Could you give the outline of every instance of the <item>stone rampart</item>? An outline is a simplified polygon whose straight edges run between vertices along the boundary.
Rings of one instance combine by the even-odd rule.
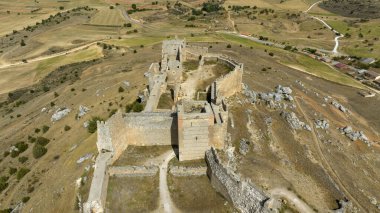
[[[240,92],[242,88],[241,83],[242,83],[243,65],[244,64],[239,64],[239,65],[235,67],[233,71],[230,72],[226,75],[219,78],[215,81],[215,94],[216,92],[215,98],[215,102],[216,104],[220,104],[223,99],[231,96],[238,92]]]
[[[110,176],[123,177],[129,177],[148,176],[152,176],[156,175],[158,171],[158,167],[156,166],[121,166],[117,167],[113,166],[108,169],[108,172]]]
[[[228,200],[233,203],[233,205],[243,213],[267,213],[268,211],[264,204],[268,199],[266,195],[249,181],[241,180],[240,177],[233,172],[223,166],[214,148],[212,148],[206,152],[206,160],[208,168],[207,170],[207,174],[209,177],[214,188],[220,193]]]
[[[176,113],[168,112],[145,112],[143,113],[130,113],[124,114],[124,122],[126,126],[126,141],[131,145],[145,146],[162,145],[178,145],[177,122],[177,117]],[[120,135],[125,133],[119,132]]]
[[[108,184],[109,176],[107,172],[107,168],[110,164],[112,156],[112,152],[106,152],[104,153],[100,152],[96,160],[94,167],[94,172],[92,180],[88,199],[83,208],[83,213],[90,213],[94,212],[99,213],[103,213],[107,195],[107,188]]]

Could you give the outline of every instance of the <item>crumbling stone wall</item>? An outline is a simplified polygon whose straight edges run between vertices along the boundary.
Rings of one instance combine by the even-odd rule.
[[[187,45],[186,48],[186,59],[198,60],[200,55],[201,56],[206,55],[208,52],[208,48],[206,47],[195,46],[191,45]]]
[[[207,173],[214,188],[220,193],[228,200],[233,203],[233,205],[243,213],[265,213],[269,211],[264,204],[268,199],[266,195],[249,181],[243,180],[237,175],[233,172],[229,170],[229,168],[222,165],[220,160],[215,149],[213,148],[206,152],[206,160],[208,168]]]
[[[226,75],[219,78],[215,81],[215,103],[220,104],[222,99],[227,98],[235,94],[236,93],[241,91],[242,87],[241,82],[242,84],[243,64],[240,64],[235,67],[233,71],[232,71]]]

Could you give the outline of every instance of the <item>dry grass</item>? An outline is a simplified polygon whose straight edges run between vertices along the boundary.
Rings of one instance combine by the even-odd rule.
[[[110,177],[108,188],[106,206],[107,212],[151,212],[158,208],[158,204],[159,190],[158,185],[159,179],[158,175],[151,177]]]
[[[175,204],[177,208],[184,212],[235,212],[231,204],[227,202],[224,198],[213,189],[209,180],[207,176],[193,177],[175,177],[169,174],[168,179],[169,190],[171,197]]]

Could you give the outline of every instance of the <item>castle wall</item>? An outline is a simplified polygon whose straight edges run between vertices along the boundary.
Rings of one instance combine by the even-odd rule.
[[[228,74],[217,79],[215,84],[216,94],[216,104],[220,104],[222,99],[227,98],[235,94],[236,93],[241,91],[242,87],[241,85],[242,81],[243,68],[243,64],[240,64],[234,68],[234,70],[229,73]]]
[[[182,104],[178,108],[178,128],[179,150],[179,161],[198,159],[204,158],[205,151],[210,148],[209,142],[211,129],[214,122],[214,118],[210,108],[206,106],[206,113],[186,113]]]
[[[150,81],[149,83],[151,88],[150,89],[149,97],[147,101],[146,105],[144,109],[144,112],[151,112],[155,110],[156,110],[161,94],[166,91],[167,83],[165,82],[166,78],[166,73],[161,73],[163,74],[156,75],[154,78],[153,82]]]
[[[197,46],[187,45],[186,48],[186,60],[192,59],[193,60],[198,60],[200,55],[201,56],[202,56],[208,53],[208,49],[207,47],[203,47]]]
[[[178,145],[177,124],[177,117],[175,113],[169,112],[156,112],[154,113],[129,113],[124,115],[124,122],[126,125],[127,138],[128,144],[141,146],[164,145]]]
[[[243,180],[237,175],[226,167],[223,166],[214,148],[206,152],[207,171],[207,175],[209,176],[212,186],[228,200],[233,203],[233,205],[243,213],[265,213],[269,212],[267,208],[263,205],[269,199],[264,193],[253,184],[249,181]]]

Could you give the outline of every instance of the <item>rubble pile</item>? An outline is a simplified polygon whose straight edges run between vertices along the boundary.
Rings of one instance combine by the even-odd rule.
[[[285,118],[287,122],[288,122],[292,129],[298,130],[300,129],[304,129],[310,131],[311,131],[311,127],[303,122],[299,120],[299,119],[294,112],[290,112],[282,111],[280,115],[284,118]]]

